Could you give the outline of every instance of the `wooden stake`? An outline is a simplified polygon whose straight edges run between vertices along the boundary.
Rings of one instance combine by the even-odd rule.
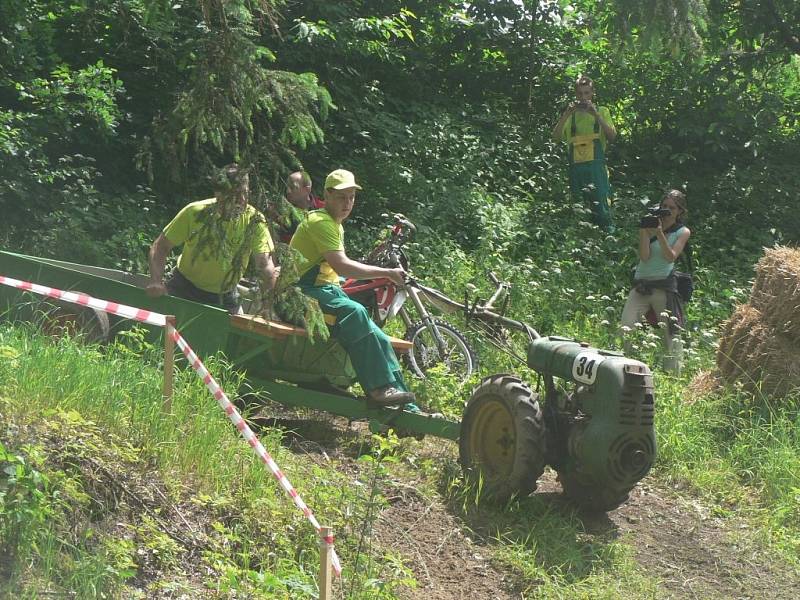
[[[319,542],[320,554],[319,594],[319,600],[332,600],[332,544],[327,543],[326,538],[332,539],[333,534],[331,527],[320,527],[320,538]]]
[[[175,344],[169,332],[168,326],[163,329],[165,334],[164,353],[164,370],[163,393],[163,401],[162,410],[165,415],[171,414],[172,401],[174,385],[174,354]],[[176,328],[176,317],[172,315],[166,315],[166,323]]]

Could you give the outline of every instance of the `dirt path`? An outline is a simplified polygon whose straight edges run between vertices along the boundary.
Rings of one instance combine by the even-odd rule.
[[[774,563],[772,557],[756,546],[746,523],[736,518],[724,519],[712,515],[708,507],[688,495],[682,495],[651,480],[647,480],[636,489],[628,503],[610,515],[609,518],[625,541],[635,549],[636,560],[643,569],[659,578],[664,596],[679,598],[710,598],[795,599],[800,597],[800,572],[794,568]]]
[[[711,516],[710,511],[696,500],[659,485],[651,479],[637,487],[626,504],[608,515],[582,518],[585,531],[599,543],[619,538],[634,549],[636,562],[646,574],[659,580],[659,598],[779,599],[794,600],[800,597],[800,572],[784,565],[775,565],[769,555],[749,541],[745,524],[735,519],[726,520]],[[391,507],[382,514],[376,529],[376,536],[380,543],[402,555],[415,573],[419,586],[405,595],[408,600],[434,600],[532,597],[516,591],[527,586],[512,573],[504,572],[492,558],[493,548],[473,542],[464,524],[438,500],[425,500],[413,491],[398,493]],[[553,473],[547,472],[537,493],[547,495],[547,501],[562,503],[556,494],[560,489]]]
[[[589,542],[606,543],[617,539],[633,548],[636,562],[645,574],[660,581],[658,598],[694,599],[767,598],[774,600],[800,598],[800,572],[794,568],[776,564],[766,552],[758,548],[746,523],[736,518],[724,519],[713,515],[709,508],[689,494],[672,489],[650,477],[632,492],[630,501],[608,515],[580,517]],[[494,541],[481,539],[479,523],[466,523],[436,494],[422,494],[422,477],[412,471],[409,477],[385,482],[389,507],[383,511],[373,529],[377,546],[400,555],[415,575],[418,586],[403,593],[406,600],[519,599],[535,596],[535,590],[523,595],[519,590],[531,587],[515,573],[505,569],[495,557]],[[566,511],[554,473],[547,470],[537,490],[544,502],[554,503]],[[454,460],[455,446],[428,439],[415,449],[435,460]],[[338,460],[347,462],[353,459],[337,451],[334,444],[325,444]],[[339,423],[333,428],[348,427]]]
[[[463,524],[450,514],[440,501],[423,499],[413,488],[392,488],[397,492],[389,509],[383,511],[374,529],[375,538],[379,545],[401,554],[416,576],[419,587],[405,591],[404,599],[445,600],[466,598],[507,600],[520,597],[511,593],[512,583],[508,575],[499,569],[491,559],[492,553],[491,548],[475,543],[465,530]]]

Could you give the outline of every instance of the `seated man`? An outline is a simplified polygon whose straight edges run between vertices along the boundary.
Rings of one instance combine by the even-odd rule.
[[[341,289],[339,276],[367,279],[385,277],[399,284],[403,284],[403,268],[385,268],[363,264],[348,258],[345,252],[342,222],[349,216],[353,208],[356,190],[362,188],[356,184],[353,173],[339,169],[329,174],[325,182],[325,209],[311,212],[299,226],[290,243],[305,259],[299,266],[300,279],[297,284],[305,294],[317,300],[323,312],[336,318],[331,333],[348,353],[360,384],[373,402],[383,405],[413,403],[414,395],[408,392],[401,375],[400,367],[388,336],[371,320],[364,306],[348,297]]]
[[[214,198],[193,202],[184,207],[168,225],[152,244],[149,255],[151,281],[145,290],[150,297],[158,297],[167,293],[198,302],[220,306],[235,315],[239,310],[236,286],[246,269],[252,254],[263,290],[270,291],[274,287],[276,272],[271,256],[273,244],[263,215],[248,203],[249,181],[248,174],[234,163],[225,167],[212,184],[215,192]],[[165,285],[163,279],[166,258],[172,248],[183,244],[177,267]]]
[[[277,236],[280,241],[288,244],[300,223],[309,211],[324,208],[324,201],[312,194],[312,182],[309,174],[304,171],[298,171],[290,174],[286,181],[286,191],[284,199],[279,199],[271,214],[271,220],[275,224]]]

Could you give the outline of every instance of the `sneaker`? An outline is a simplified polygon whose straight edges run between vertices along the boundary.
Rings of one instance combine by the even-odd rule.
[[[387,387],[371,390],[368,395],[368,399],[373,403],[383,406],[390,406],[404,404],[415,401],[415,395],[410,392],[401,391],[396,388],[388,385]]]

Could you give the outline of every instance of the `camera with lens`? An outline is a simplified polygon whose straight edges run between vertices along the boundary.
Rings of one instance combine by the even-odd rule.
[[[639,228],[654,228],[658,227],[661,218],[670,215],[670,210],[667,208],[657,207],[649,208],[646,215],[642,217],[639,224]]]

